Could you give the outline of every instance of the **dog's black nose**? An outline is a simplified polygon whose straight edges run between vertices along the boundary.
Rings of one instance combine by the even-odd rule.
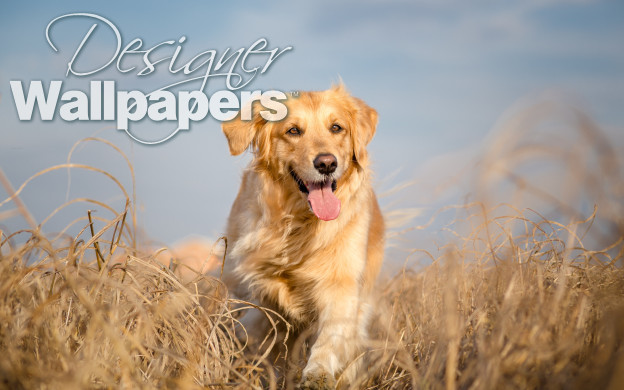
[[[314,166],[321,174],[328,175],[332,173],[336,170],[337,166],[337,160],[335,156],[331,154],[319,154],[314,160]]]

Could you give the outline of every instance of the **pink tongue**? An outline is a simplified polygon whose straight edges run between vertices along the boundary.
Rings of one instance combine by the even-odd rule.
[[[317,183],[306,183],[309,192],[308,197],[308,201],[315,215],[320,219],[326,221],[332,220],[338,217],[341,206],[340,200],[336,198],[332,191],[332,182],[328,180],[324,183],[319,184]]]

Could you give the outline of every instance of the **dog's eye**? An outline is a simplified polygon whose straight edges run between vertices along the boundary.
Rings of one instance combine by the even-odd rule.
[[[336,124],[333,124],[331,128],[331,131],[334,133],[338,133],[342,131],[343,129],[340,125]]]
[[[295,127],[291,127],[286,133],[290,135],[301,135],[301,130],[299,128]]]

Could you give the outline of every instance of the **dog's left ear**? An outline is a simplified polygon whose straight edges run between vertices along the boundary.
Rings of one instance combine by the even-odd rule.
[[[241,120],[241,115],[240,111],[233,120],[222,123],[222,129],[228,141],[230,152],[234,156],[239,155],[245,151],[252,143],[256,146],[257,140],[256,142],[257,135],[260,129],[266,122],[259,114],[258,107],[254,107],[255,114],[252,119],[247,121]]]
[[[354,152],[354,160],[361,166],[367,165],[368,161],[368,157],[366,148],[368,144],[372,139],[375,133],[378,120],[378,115],[376,111],[365,103],[363,100],[353,97],[353,100],[357,109],[356,120],[356,127],[352,132],[352,141]]]

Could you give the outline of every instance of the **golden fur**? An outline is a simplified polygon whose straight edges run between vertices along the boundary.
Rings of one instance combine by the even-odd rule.
[[[280,122],[267,122],[256,112],[251,122],[238,119],[222,124],[231,153],[236,156],[251,146],[255,157],[243,174],[241,186],[228,220],[227,235],[229,249],[226,258],[226,281],[235,294],[276,309],[299,330],[314,326],[316,330],[316,339],[310,351],[310,357],[303,371],[303,384],[325,377],[331,383],[355,357],[366,339],[372,289],[383,259],[384,223],[371,183],[371,176],[366,148],[376,131],[377,113],[361,100],[353,97],[341,85],[323,92],[304,92],[287,100],[288,116]],[[291,174],[291,170],[305,182],[320,180],[313,162],[316,156],[327,153],[334,154],[338,165],[332,177],[336,183],[335,196],[340,200],[341,208],[337,218],[330,221],[319,220],[310,209],[306,197]],[[355,371],[341,375],[347,381],[352,381]],[[302,134],[294,136],[287,131],[295,126]],[[340,132],[331,131],[333,124],[340,124]]]

